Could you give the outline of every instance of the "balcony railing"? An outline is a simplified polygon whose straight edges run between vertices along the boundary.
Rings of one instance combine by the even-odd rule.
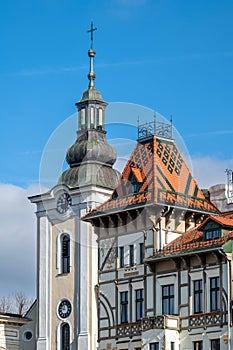
[[[173,315],[160,315],[158,316],[144,317],[139,321],[132,323],[128,323],[117,325],[116,330],[116,337],[120,338],[127,337],[137,336],[142,334],[143,332],[154,329],[168,329],[173,330],[180,331],[180,317]],[[219,311],[214,312],[199,314],[194,314],[189,316],[189,329],[198,328],[204,328],[216,326],[220,327],[227,323],[227,314]]]
[[[189,318],[189,327],[192,328],[206,328],[210,326],[220,326],[226,323],[226,314],[219,311],[217,312],[212,312],[208,313],[191,315]]]
[[[117,337],[130,337],[134,335],[140,335],[141,333],[141,321],[138,321],[138,322],[126,324],[122,324],[117,326]]]
[[[146,317],[135,323],[123,324],[117,326],[117,337],[130,337],[134,335],[141,335],[142,332],[153,329],[165,329],[163,328],[169,329],[180,330],[180,320],[179,316],[173,316],[162,315],[158,316]]]
[[[155,316],[144,318],[142,320],[142,331],[145,331],[151,329],[164,329],[162,328],[168,329],[172,329],[179,330],[180,328],[180,318],[179,316],[167,315],[163,315],[159,316]]]

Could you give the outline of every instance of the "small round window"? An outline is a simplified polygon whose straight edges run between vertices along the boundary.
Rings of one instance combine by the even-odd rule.
[[[31,330],[26,330],[23,335],[24,341],[31,341],[31,340],[33,336],[33,334]]]

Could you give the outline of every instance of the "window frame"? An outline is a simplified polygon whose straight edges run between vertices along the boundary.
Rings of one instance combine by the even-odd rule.
[[[142,243],[139,243],[139,264],[143,264],[144,262],[144,258],[145,250],[144,243],[140,242]]]
[[[119,247],[119,267],[122,268],[125,266],[124,257],[124,246],[120,246],[122,247]]]
[[[138,183],[135,181],[136,182],[132,182],[131,185],[131,193],[138,193],[139,187]]]
[[[70,331],[70,327],[69,323],[65,322],[61,324],[61,350],[70,350],[70,335],[71,337]],[[68,333],[66,334],[65,335],[65,331],[67,331],[68,329]],[[65,338],[68,336],[68,339]]]
[[[193,344],[193,350],[203,350],[203,341],[201,340],[197,340],[199,341],[194,341]]]
[[[159,350],[159,342],[152,342],[154,343],[150,343],[149,346],[150,346],[149,349],[152,350]]]
[[[174,315],[175,305],[175,294],[174,289],[175,291],[175,285],[173,284],[169,284],[167,285],[163,285],[162,288],[162,314],[165,315]],[[168,293],[165,294],[165,291],[167,288],[168,292]],[[167,312],[166,313],[167,306],[168,308]],[[170,291],[173,290],[173,292]]]
[[[212,240],[220,238],[221,234],[221,230],[219,228],[217,229],[210,229],[205,231],[205,240]]]
[[[202,279],[198,279],[193,281],[193,312],[194,314],[203,313],[203,281]],[[197,285],[197,289],[196,287]]]
[[[120,292],[120,319],[121,323],[128,323],[128,306],[129,302],[128,297],[128,291],[122,291],[124,292]]]
[[[133,266],[135,265],[134,252],[134,245],[129,245],[129,266]]]
[[[138,321],[142,318],[144,317],[144,289],[142,288],[140,289],[135,290],[135,305],[136,317],[136,321]]]
[[[210,284],[210,310],[211,312],[216,311],[220,311],[220,277],[218,276],[214,276],[216,277],[211,277],[209,282]],[[215,280],[214,287],[212,284]]]
[[[220,339],[219,338],[217,339],[213,339],[209,342],[211,342],[211,350],[220,350]]]
[[[67,234],[65,234],[61,236],[61,248],[60,246],[61,252],[61,274],[65,274],[70,273],[70,236]],[[64,254],[64,250],[68,251],[66,252],[68,253]],[[66,244],[66,247],[64,247],[64,244]]]
[[[170,350],[175,350],[175,342],[171,341],[170,344]]]

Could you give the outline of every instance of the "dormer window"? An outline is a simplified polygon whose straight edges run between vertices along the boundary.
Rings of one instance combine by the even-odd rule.
[[[139,186],[137,182],[132,182],[131,185],[131,192],[133,193],[137,193],[139,189]]]
[[[206,240],[214,240],[220,238],[222,235],[223,228],[221,224],[215,221],[218,220],[209,219],[203,226],[203,239]]]
[[[205,239],[207,240],[216,239],[220,238],[220,229],[216,229],[212,230],[209,230],[205,231]]]
[[[138,168],[132,167],[131,170],[132,172],[130,178],[129,177],[131,184],[131,193],[138,193],[143,182],[143,177],[140,169]]]

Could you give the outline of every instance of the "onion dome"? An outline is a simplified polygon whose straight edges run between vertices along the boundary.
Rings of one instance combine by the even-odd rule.
[[[90,60],[90,69],[88,74],[89,84],[88,89],[85,90],[80,101],[75,104],[78,110],[78,125],[77,138],[75,142],[67,151],[66,160],[70,167],[70,169],[64,171],[59,180],[59,184],[64,184],[70,187],[80,187],[90,185],[94,185],[112,189],[114,189],[117,183],[119,176],[119,172],[113,169],[112,167],[116,160],[116,151],[108,143],[106,139],[106,131],[104,131],[104,114],[107,103],[103,101],[102,94],[94,87],[94,80],[96,76],[94,72],[94,60],[95,52],[93,48],[93,30],[94,32],[93,23],[91,25],[91,47],[88,53]]]
[[[118,181],[120,173],[114,169],[110,167],[105,166],[101,164],[93,163],[87,164],[86,164],[71,168],[63,172],[59,180],[59,184],[66,184],[70,188],[82,187],[86,186],[91,185],[102,187],[110,189],[114,189]]]
[[[67,150],[66,159],[67,163],[72,167],[79,165],[86,162],[99,162],[108,165],[113,165],[115,162],[117,157],[116,152],[113,147],[109,145],[106,139],[106,134],[103,130],[102,132],[94,130],[88,130],[83,132],[78,132],[78,136],[76,142]]]

